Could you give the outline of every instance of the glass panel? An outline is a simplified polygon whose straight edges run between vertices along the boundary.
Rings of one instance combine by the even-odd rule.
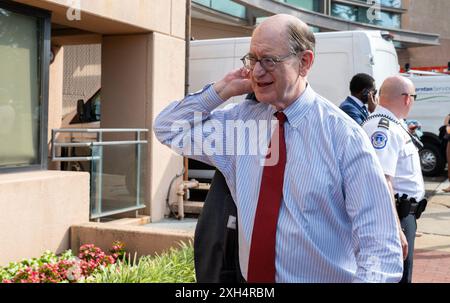
[[[353,21],[357,21],[357,11],[356,7],[347,5],[337,4],[333,3],[332,6],[331,12],[332,16],[338,17],[346,20]]]
[[[359,8],[358,9],[358,19],[357,17],[358,22],[366,23],[371,24],[387,27],[400,28],[401,23],[401,19],[399,14],[395,13],[381,11],[379,15],[379,19],[374,19],[371,23],[370,21],[367,17],[367,8],[361,7]]]
[[[302,8],[313,11],[319,11],[319,4],[318,0],[283,0],[280,2],[284,2],[288,4]]]
[[[362,7],[339,4],[332,4],[332,15],[346,20],[377,25],[385,27],[401,28],[401,19],[400,14],[388,12],[381,11],[379,15],[380,19],[374,19],[371,23],[367,16],[367,7]]]
[[[211,5],[211,0],[193,0],[193,2],[206,6],[210,7]]]
[[[401,8],[402,6],[402,1],[400,0],[381,0],[381,5],[384,6],[392,7],[397,8]]]
[[[41,34],[40,29],[41,28],[39,19],[10,12],[4,9],[0,9],[0,120],[1,124],[0,131],[0,167],[26,166],[40,163],[39,143],[40,139],[40,74],[39,63]]]
[[[381,20],[375,20],[377,24],[388,27],[399,28],[401,27],[401,18],[399,14],[392,13],[386,12],[381,12]]]
[[[378,0],[378,1],[381,5],[382,6],[397,8],[401,8],[402,6],[402,1],[400,0]],[[372,4],[377,0],[358,0],[356,1],[362,2],[368,4]]]
[[[144,182],[146,162],[146,145],[140,145],[140,158],[138,161],[138,145],[113,145],[111,146],[94,146],[92,149],[92,156],[99,156],[99,160],[93,160],[91,166],[91,216],[96,216],[106,212],[117,211],[137,206],[144,206]],[[114,140],[130,140],[130,138],[116,139]],[[139,161],[139,168],[137,166]]]
[[[246,9],[245,7],[234,2],[230,0],[211,0],[211,8],[218,10],[227,14],[241,18],[245,18],[246,16]]]

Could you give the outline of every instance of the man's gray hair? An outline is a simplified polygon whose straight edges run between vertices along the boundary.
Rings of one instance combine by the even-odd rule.
[[[290,22],[288,25],[288,32],[287,30],[289,47],[291,51],[296,54],[302,51],[309,50],[313,51],[315,54],[315,37],[313,33],[308,26],[301,23],[295,22]]]

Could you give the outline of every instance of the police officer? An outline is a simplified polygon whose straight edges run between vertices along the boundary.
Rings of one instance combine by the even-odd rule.
[[[399,217],[401,228],[400,235],[405,259],[403,275],[401,283],[411,283],[415,234],[417,229],[416,220],[424,210],[426,205],[424,185],[417,145],[421,143],[411,134],[404,120],[407,116],[416,98],[415,87],[409,79],[399,76],[395,76],[386,79],[381,87],[380,96],[380,103],[375,110],[362,125],[369,137],[384,171],[388,185],[391,191]]]

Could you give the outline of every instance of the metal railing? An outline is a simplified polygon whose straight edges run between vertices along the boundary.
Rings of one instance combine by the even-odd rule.
[[[72,129],[53,129],[51,149],[52,161],[65,162],[89,162],[91,181],[90,204],[90,219],[100,220],[100,218],[132,211],[136,211],[136,216],[138,210],[145,208],[143,202],[143,190],[141,181],[145,167],[144,163],[146,159],[145,154],[141,151],[148,144],[148,140],[142,140],[141,135],[147,133],[149,129],[82,129],[74,128]],[[135,133],[135,140],[115,140],[105,141],[103,135],[107,133],[115,133],[115,137],[120,133]],[[87,156],[71,156],[75,148],[88,148],[91,153]],[[105,172],[104,159],[105,149],[109,149],[108,154],[111,165],[107,168],[108,172]],[[110,194],[108,199],[104,192],[106,186],[109,193],[116,192],[122,192],[120,196],[113,199]],[[104,180],[109,177],[113,185],[108,187]],[[135,147],[135,152],[131,153],[125,148]],[[114,151],[121,153],[120,157],[112,155]],[[123,169],[120,173],[109,173],[111,171]],[[69,150],[68,155],[63,155],[63,149]],[[113,201],[109,207],[105,207],[105,203]],[[62,138],[69,142],[61,142],[57,140]],[[83,137],[83,135],[91,135],[90,139]],[[133,166],[133,160],[135,163],[135,171],[132,170]],[[131,178],[133,181],[126,180]],[[73,134],[79,134],[77,137]],[[130,181],[133,186],[129,185]]]

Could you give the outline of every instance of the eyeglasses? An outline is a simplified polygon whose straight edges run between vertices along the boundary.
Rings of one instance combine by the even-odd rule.
[[[416,100],[417,96],[417,94],[412,94],[404,93],[401,95],[413,97],[414,101]]]
[[[284,61],[290,57],[297,54],[291,53],[286,56],[282,57],[264,57],[260,59],[258,59],[250,54],[248,54],[241,58],[241,60],[243,63],[244,67],[250,70],[253,70],[256,65],[257,62],[259,62],[264,70],[265,70],[269,72],[275,70],[277,63]]]

